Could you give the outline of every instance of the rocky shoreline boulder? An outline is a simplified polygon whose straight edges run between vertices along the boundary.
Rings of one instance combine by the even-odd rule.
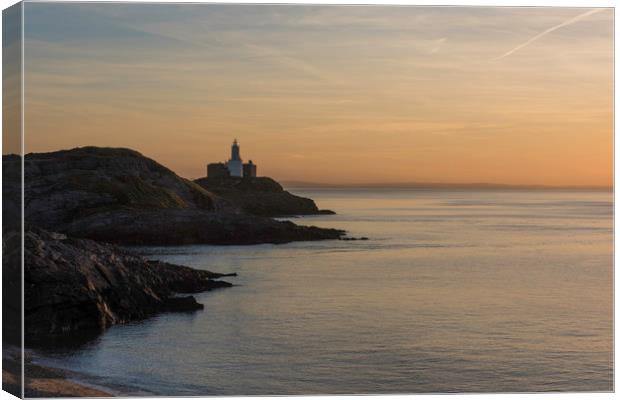
[[[25,332],[26,339],[68,333],[85,330],[101,330],[111,325],[144,318],[162,311],[174,311],[193,310],[203,308],[192,296],[181,297],[177,294],[195,293],[232,286],[229,282],[216,280],[224,275],[147,259],[115,246],[89,240],[77,239],[35,228],[27,228],[24,239],[24,300]],[[5,232],[3,239],[4,257],[20,258],[20,235],[16,232]],[[7,277],[19,273],[18,267],[4,271]],[[16,266],[21,264],[14,262],[5,264]]]

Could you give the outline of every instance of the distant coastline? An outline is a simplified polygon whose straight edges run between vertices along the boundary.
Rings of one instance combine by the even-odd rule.
[[[584,186],[576,185],[572,186],[538,185],[519,185],[492,183],[448,183],[432,182],[372,183],[326,183],[299,181],[285,181],[280,181],[284,187],[288,188],[313,189],[447,189],[462,189],[495,190],[499,189],[506,190],[538,190],[545,191],[550,190],[573,191],[606,191],[613,192],[613,186]]]

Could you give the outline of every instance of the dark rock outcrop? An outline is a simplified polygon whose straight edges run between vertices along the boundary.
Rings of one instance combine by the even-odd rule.
[[[270,217],[301,215],[334,214],[331,210],[320,210],[312,199],[296,196],[287,191],[276,181],[267,177],[248,177],[244,178],[232,177],[224,178],[201,178],[193,181],[206,190],[217,195],[226,201],[232,206],[251,214]]]
[[[82,239],[73,239],[61,234],[48,232],[37,228],[28,228],[24,240],[25,335],[27,339],[43,335],[64,334],[81,330],[101,330],[111,325],[147,317],[161,311],[197,309],[201,307],[193,297],[174,297],[178,293],[195,293],[232,285],[227,282],[215,280],[223,275],[147,259],[115,246]],[[8,250],[3,257],[20,258],[19,234],[8,232],[3,239],[3,247]],[[20,272],[12,270],[5,271],[6,276],[11,276]],[[6,265],[17,265],[20,263],[10,263]]]
[[[340,230],[301,226],[248,214],[220,196],[206,190],[198,184],[180,177],[165,167],[133,150],[113,148],[86,147],[48,153],[32,153],[25,156],[25,220],[28,224],[80,238],[86,238],[124,244],[144,244],[163,245],[186,244],[230,244],[283,243],[299,240],[337,239],[344,233]],[[19,171],[21,161],[19,157],[3,156],[3,164],[10,181],[5,183],[5,200],[7,204],[3,212],[7,216],[19,213],[20,186]]]
[[[288,221],[277,221],[269,218],[250,215],[219,212],[205,212],[183,209],[169,209],[154,211],[118,211],[104,212],[74,221],[63,226],[62,231],[72,236],[127,245],[170,245],[207,243],[212,244],[249,244],[272,243],[277,244],[298,241],[329,239],[338,239],[345,233],[339,230],[297,225]]]
[[[202,304],[198,303],[194,297],[195,296],[186,296],[184,297],[170,297],[165,300],[163,306],[164,311],[178,311],[176,312],[185,311],[192,311],[202,309],[205,307]]]

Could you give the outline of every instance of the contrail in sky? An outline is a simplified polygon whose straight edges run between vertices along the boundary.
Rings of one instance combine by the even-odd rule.
[[[525,47],[533,42],[550,33],[558,29],[572,24],[591,15],[604,10],[603,8],[596,8],[598,9],[593,9],[582,14],[578,15],[548,29],[534,36],[525,42],[515,47],[502,55],[498,56],[493,60],[497,60],[508,56]]]

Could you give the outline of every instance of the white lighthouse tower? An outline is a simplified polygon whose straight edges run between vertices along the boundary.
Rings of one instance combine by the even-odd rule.
[[[243,164],[242,160],[240,156],[240,148],[238,144],[237,139],[235,139],[232,145],[231,150],[231,160],[227,161],[226,165],[230,173],[230,176],[241,177],[243,176]]]

